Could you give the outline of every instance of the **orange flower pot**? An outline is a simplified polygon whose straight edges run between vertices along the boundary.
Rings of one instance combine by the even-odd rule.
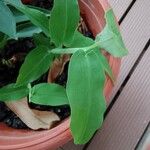
[[[0,126],[0,150],[53,150],[66,143],[72,139],[72,138],[69,126],[70,122],[69,118],[62,122],[57,126],[50,130],[39,131],[23,130],[19,130],[10,128],[1,123]],[[81,10],[81,14],[83,17],[90,30],[92,31],[93,35],[95,35],[101,31],[104,27],[105,25],[104,12],[111,8],[110,7],[107,1],[108,0],[79,0],[80,10]],[[111,55],[107,55],[108,60],[111,67],[115,76],[116,77],[117,77],[119,70],[121,62],[121,60],[117,58],[112,57]],[[112,81],[108,78],[107,77],[104,92],[108,103],[109,96],[112,90],[113,86]],[[25,3],[26,0],[24,0]]]

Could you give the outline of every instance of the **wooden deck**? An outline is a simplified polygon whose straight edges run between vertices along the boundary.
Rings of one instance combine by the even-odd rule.
[[[150,150],[150,145],[148,149],[147,149],[145,145],[150,144],[150,9],[150,0],[109,0],[110,3],[119,21],[121,31],[126,45],[129,51],[129,55],[122,60],[121,72],[116,85],[112,93],[111,97],[111,101],[108,107],[107,113],[102,129],[98,131],[91,141],[87,145],[78,146],[74,145],[72,141],[57,150],[135,150],[133,149],[141,150]]]

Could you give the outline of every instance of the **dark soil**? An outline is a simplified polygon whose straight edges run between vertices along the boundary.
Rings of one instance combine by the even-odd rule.
[[[50,10],[51,10],[53,6],[53,1],[55,0],[33,0],[27,4],[31,5],[43,8]]]
[[[24,39],[19,39],[18,41],[12,40],[8,41],[8,42],[3,50],[0,50],[0,87],[1,87],[10,83],[15,82],[16,78],[17,78],[19,69],[21,65],[22,64],[25,57],[29,51],[35,47],[31,38],[26,38]]]

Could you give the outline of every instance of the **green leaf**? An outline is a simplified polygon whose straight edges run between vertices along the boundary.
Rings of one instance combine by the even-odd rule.
[[[57,106],[64,105],[68,104],[68,100],[65,88],[61,86],[56,84],[42,83],[37,85],[32,88],[31,93],[30,102],[32,102],[36,104],[52,106]]]
[[[26,22],[26,23],[21,24],[17,26],[17,37],[21,38],[22,37],[30,37],[34,35],[32,34],[39,33],[41,32],[41,29],[38,27],[34,25],[30,22]]]
[[[55,0],[54,2],[54,6],[51,12],[50,23],[50,33],[52,41],[54,42],[56,46],[60,46],[65,45],[65,46],[70,45],[70,44],[73,40],[74,35],[75,31],[77,28],[79,20],[79,14],[78,1],[76,0]]]
[[[29,21],[29,18],[24,14],[15,8],[11,6],[9,6],[9,8],[13,14],[15,18],[16,23],[24,22],[25,21]]]
[[[15,84],[10,84],[0,89],[0,101],[7,101],[18,100],[25,97],[29,94],[29,88],[28,90],[27,86],[15,86]]]
[[[105,74],[101,65],[101,63],[98,55],[93,51],[89,53],[87,53],[82,50],[80,50],[73,54],[69,66],[68,78],[67,87],[66,89],[69,102],[71,109],[71,131],[74,138],[75,145],[76,144],[84,144],[90,140],[90,139],[98,128],[102,125],[103,120],[103,116],[106,108],[105,100],[103,92],[105,81]]]
[[[104,29],[101,33],[97,35],[96,40],[97,44],[98,42],[99,47],[104,49],[114,56],[117,57],[121,57],[127,55],[128,52],[123,42],[121,35],[119,31],[118,25],[117,25],[115,17],[113,12],[111,8],[110,10],[106,12],[105,16],[106,20],[106,25]]]
[[[101,64],[103,68],[106,73],[111,79],[114,83],[115,80],[115,77],[114,76],[111,68],[108,61],[105,56],[101,53],[99,49],[97,48],[95,51],[101,62]]]
[[[0,32],[2,32],[8,35],[9,37],[14,38],[15,38],[16,32],[16,24],[15,19],[12,13],[9,8],[5,5],[3,1],[0,1]]]
[[[53,59],[53,55],[47,51],[50,51],[48,50],[50,49],[44,46],[40,46],[36,48],[29,53],[26,58],[25,61],[21,67],[20,71],[19,72],[19,76],[18,76],[16,84],[18,85],[27,84],[37,79],[46,72],[49,68],[51,64]]]
[[[27,5],[28,7],[34,9],[38,10],[42,12],[47,16],[50,16],[50,10],[43,8],[31,5]]]
[[[69,45],[68,46],[68,47],[77,48],[90,46],[90,45],[94,44],[94,42],[91,38],[87,37],[86,37],[82,34],[80,32],[76,31],[74,37],[74,38],[71,44]]]
[[[8,38],[9,37],[1,32],[0,33],[0,50],[1,48],[2,50],[7,42]]]
[[[21,1],[15,0],[4,0],[14,7],[26,15],[30,20],[33,24],[41,28],[44,33],[48,36],[49,36],[49,20],[47,16],[43,12],[33,8],[30,8],[22,4]]]
[[[47,37],[46,37],[41,33],[39,34],[34,34],[33,37],[35,45],[38,46],[43,45],[48,47],[52,47],[50,43],[50,39]]]

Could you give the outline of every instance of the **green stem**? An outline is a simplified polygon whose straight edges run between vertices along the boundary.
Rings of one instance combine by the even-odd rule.
[[[30,83],[28,84],[29,94],[29,101],[30,101],[32,94],[32,88]]]
[[[88,52],[89,50],[89,52],[94,49],[94,48],[99,47],[99,42],[95,42],[95,43],[87,47],[75,48],[56,48],[52,50],[49,50],[49,53],[60,54],[72,54],[78,51],[79,50],[83,50],[84,52]]]
[[[92,45],[87,47],[82,48],[85,52],[89,51],[97,47],[98,47],[98,42],[96,42]]]

